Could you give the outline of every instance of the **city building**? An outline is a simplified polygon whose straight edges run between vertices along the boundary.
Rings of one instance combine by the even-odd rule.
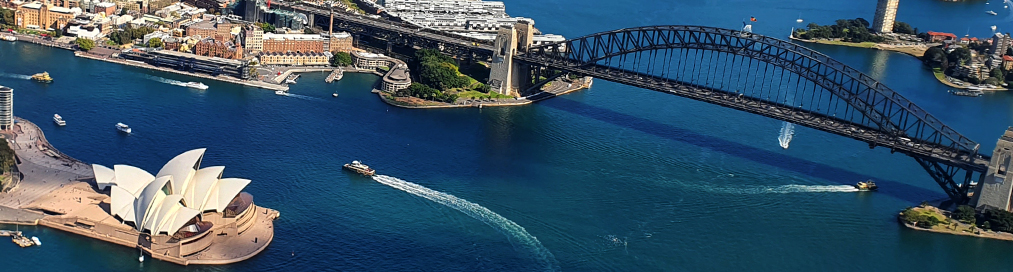
[[[991,47],[989,51],[990,55],[1000,56],[1006,53],[1007,49],[1010,47],[1011,39],[1010,35],[1005,35],[1001,33],[995,33],[991,39]]]
[[[250,67],[247,62],[239,60],[209,57],[169,50],[163,50],[145,51],[136,49],[121,53],[120,56],[126,59],[145,62],[156,66],[167,67],[175,69],[208,74],[214,76],[223,75],[240,79],[251,79]],[[181,44],[184,48],[187,44]]]
[[[202,38],[213,38],[218,33],[218,29],[215,25],[214,21],[204,20],[195,21],[188,23],[183,24],[185,31],[186,36],[193,36],[198,35]]]
[[[99,14],[101,14],[105,16],[110,16],[116,14],[116,5],[115,3],[105,2],[101,2],[94,5],[92,13]]]
[[[410,78],[409,70],[406,65],[402,63],[399,63],[394,67],[387,73],[383,76],[381,89],[384,91],[389,92],[395,92],[399,90],[406,89],[410,86],[412,82]]]
[[[324,45],[326,45],[325,51],[330,52],[351,52],[353,49],[353,37],[349,33],[345,32],[339,32],[328,35],[328,42]]]
[[[80,8],[67,8],[55,6],[48,3],[34,2],[18,6],[15,12],[15,21],[18,27],[32,29],[50,30],[51,29],[63,29],[76,15],[81,13]]]
[[[956,39],[956,35],[952,33],[936,32],[930,31],[925,32],[928,36],[928,42],[943,42],[941,41]]]
[[[252,25],[247,25],[243,31],[243,43],[245,47],[250,52],[263,52],[263,31],[260,27]]]
[[[381,67],[391,67],[392,62],[393,58],[388,57],[381,54],[370,53],[366,52],[352,52],[351,55],[354,66],[361,69],[375,69]]]
[[[5,86],[0,86],[0,130],[7,130],[12,128],[13,124],[13,89]]]
[[[164,40],[171,36],[167,33],[159,31],[155,31],[155,32],[150,33],[143,36],[143,44],[147,45],[151,39],[156,38],[158,38],[164,42]]]
[[[191,6],[204,9],[216,11],[220,11],[228,5],[234,2],[233,0],[183,0],[182,2]]]
[[[285,34],[263,33],[263,52],[267,53],[272,52],[301,52],[305,53],[310,52],[316,52],[320,53],[324,52],[324,45],[325,39],[319,35],[315,34]]]
[[[873,24],[873,31],[877,33],[892,33],[898,7],[899,0],[879,0],[877,6]]]
[[[321,53],[315,52],[309,52],[305,53],[299,52],[270,52],[266,53],[262,53],[259,57],[260,63],[264,65],[281,65],[304,66],[325,66],[330,64],[331,52],[325,52]]]
[[[196,43],[194,47],[194,54],[201,56],[222,58],[227,59],[243,59],[243,49],[241,46],[229,41],[224,42],[213,39],[207,38]]]
[[[1013,70],[1013,56],[1008,55],[1004,55],[1002,58],[1003,61],[1002,62],[1003,69],[1007,71],[1012,70]]]

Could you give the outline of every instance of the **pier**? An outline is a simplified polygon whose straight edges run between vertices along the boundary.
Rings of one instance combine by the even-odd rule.
[[[334,81],[341,80],[343,77],[344,70],[339,67],[331,72],[327,77],[325,80],[326,83],[331,83]]]

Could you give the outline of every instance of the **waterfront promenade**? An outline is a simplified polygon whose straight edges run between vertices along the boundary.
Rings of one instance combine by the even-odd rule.
[[[213,76],[202,74],[185,72],[169,68],[154,66],[143,62],[126,60],[115,57],[106,57],[79,52],[75,52],[75,56],[125,65],[177,74],[190,76],[213,80],[221,81],[231,83],[277,91],[279,90],[284,91],[289,90],[288,86],[272,84],[260,81],[243,80],[222,75],[217,76]]]

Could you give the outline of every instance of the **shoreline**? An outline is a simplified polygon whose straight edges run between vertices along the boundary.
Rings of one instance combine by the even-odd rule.
[[[925,46],[921,49],[922,46],[898,46],[875,43],[871,46],[866,46],[861,43],[844,42],[838,41],[814,40],[808,40],[794,37],[794,35],[790,35],[789,38],[791,40],[809,43],[814,43],[818,44],[831,45],[844,46],[856,48],[876,49],[886,51],[890,51],[904,54],[918,58],[922,57],[929,46]]]
[[[242,85],[276,91],[288,91],[290,87],[286,86],[270,84],[265,82],[248,81],[230,78],[215,77],[207,75],[194,73],[190,73],[162,67],[155,66],[145,63],[116,59],[112,59],[108,57],[100,57],[81,51],[76,51],[74,56],[113,63],[125,65],[140,68],[154,70],[171,73],[195,77]]]
[[[582,84],[575,87],[556,92],[550,91],[542,91],[526,97],[509,100],[502,102],[470,102],[466,101],[461,104],[453,103],[455,104],[435,105],[421,105],[417,106],[409,105],[403,105],[389,100],[384,94],[385,92],[374,88],[372,92],[377,94],[380,99],[387,104],[392,106],[409,109],[436,109],[459,108],[472,108],[495,107],[504,107],[528,105],[555,97],[590,88],[590,84]],[[528,97],[537,97],[538,98],[530,99]]]
[[[904,221],[902,211],[897,216],[898,222],[909,229],[934,233],[956,235],[982,238],[1009,241],[1013,241],[1013,234],[1004,232],[999,232],[987,230],[975,227],[973,233],[970,228],[974,225],[958,222],[955,220],[951,223],[941,223],[931,228],[922,228]],[[935,206],[930,206],[924,207],[914,207],[911,209],[919,209],[928,210],[946,218],[950,218],[947,213]],[[951,229],[952,224],[957,224],[957,227]]]

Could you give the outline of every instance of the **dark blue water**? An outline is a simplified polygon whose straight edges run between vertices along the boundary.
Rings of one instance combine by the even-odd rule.
[[[902,208],[946,196],[912,159],[845,138],[799,127],[789,150],[776,144],[780,122],[699,102],[597,80],[593,89],[523,107],[410,111],[385,105],[368,91],[376,76],[351,73],[335,84],[323,84],[324,74],[306,74],[291,90],[294,96],[282,97],[265,90],[207,81],[208,91],[195,91],[162,82],[168,80],[192,81],[196,79],[73,57],[71,53],[23,43],[0,43],[0,83],[15,88],[15,114],[40,124],[48,139],[63,152],[92,164],[132,164],[154,172],[172,156],[193,148],[208,147],[204,166],[225,165],[225,176],[253,179],[247,189],[260,205],[280,210],[275,239],[268,249],[252,259],[234,265],[181,267],[153,260],[137,264],[137,251],[44,228],[27,227],[28,234],[42,238],[45,246],[23,249],[0,243],[6,266],[39,271],[180,271],[539,271],[551,266],[567,271],[935,271],[1008,270],[1013,243],[911,231],[898,226],[894,216]],[[694,24],[739,28],[742,18],[758,17],[754,31],[783,38],[799,17],[825,25],[837,18],[871,17],[876,1],[576,1],[506,0],[509,14],[534,18],[541,30],[571,37],[624,27],[667,24]],[[989,150],[1003,130],[1013,122],[1013,96],[1002,92],[977,99],[949,96],[915,58],[900,54],[856,48],[813,46],[820,51],[874,76]],[[902,2],[898,19],[926,29],[985,36],[989,25],[1009,26],[1003,16],[988,16],[984,3]],[[354,159],[364,160],[383,174],[453,195],[488,210],[459,201],[436,202],[341,170],[340,165]],[[846,185],[869,177],[882,183],[881,193],[849,193]],[[49,71],[57,81],[47,86],[10,76]],[[119,121],[134,127],[131,136],[119,135],[112,126]],[[69,125],[58,128],[49,121],[54,112],[63,115]],[[532,236],[551,254],[543,254],[527,237]],[[445,195],[416,191],[437,200],[449,199]]]

